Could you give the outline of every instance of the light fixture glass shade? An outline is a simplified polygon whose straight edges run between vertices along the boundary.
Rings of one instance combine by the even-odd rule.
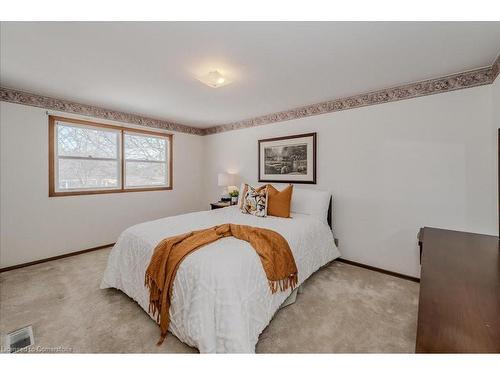
[[[216,88],[224,86],[232,82],[218,70],[214,70],[212,71],[211,71],[207,74],[198,78],[198,80],[207,85],[211,87]]]

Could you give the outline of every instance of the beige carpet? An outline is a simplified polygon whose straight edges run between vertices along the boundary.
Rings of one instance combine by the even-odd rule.
[[[137,304],[118,290],[100,290],[99,286],[110,249],[106,249],[7,272],[0,274],[0,332],[3,340],[6,333],[28,325],[33,325],[36,346],[41,351],[70,351],[78,353],[112,353],[165,352],[176,353],[197,352],[170,335],[161,347],[155,345],[159,333],[158,326]],[[334,262],[313,275],[304,285],[303,293],[299,295],[296,303],[280,310],[260,337],[255,351],[262,353],[290,353],[309,352],[313,353],[368,352],[414,352],[419,284],[342,263]]]

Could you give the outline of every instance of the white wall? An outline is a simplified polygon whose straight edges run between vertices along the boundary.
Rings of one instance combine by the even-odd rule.
[[[45,109],[0,102],[1,171],[0,176],[0,203],[1,207],[0,226],[0,268],[115,242],[120,232],[130,225],[170,215],[208,208],[207,204],[200,196],[200,188],[202,180],[203,137],[175,132],[173,141],[174,159],[173,191],[140,192],[48,198],[48,121]]]
[[[215,179],[218,172],[227,171],[237,172],[244,181],[257,181],[257,140],[267,138],[316,131],[318,135],[318,182],[315,188],[330,190],[334,196],[334,223],[335,235],[340,241],[340,250],[344,258],[413,276],[419,276],[419,255],[416,236],[420,226],[432,226],[492,234],[497,234],[496,147],[496,129],[492,131],[492,85],[339,112],[213,135],[206,137],[205,149],[207,200],[217,199],[219,192]]]
[[[497,132],[500,127],[500,76],[498,76],[492,86],[492,105],[493,121],[492,125],[494,130]]]
[[[500,147],[497,140],[500,127],[500,76],[498,76],[492,86],[492,125],[495,141],[494,147]],[[497,156],[495,160],[493,174],[497,175],[499,179],[496,179],[496,186],[495,184],[496,191],[499,191],[498,185],[500,178],[498,175],[499,171],[498,164],[500,157],[500,150],[497,149]],[[496,202],[496,206],[495,206],[499,216],[500,216],[499,198]]]
[[[304,187],[330,190],[334,195],[334,215],[335,235],[340,241],[340,249],[344,258],[418,277],[419,267],[416,234],[420,226],[426,225],[493,234],[498,233],[497,178],[497,129],[500,125],[500,79],[492,85],[329,114],[203,137],[176,133],[174,137],[174,189],[170,191],[144,192],[48,198],[48,128],[46,110],[4,102],[0,102],[0,149],[1,153],[0,186],[0,268],[114,242],[121,231],[133,224],[166,216],[207,208],[209,202],[219,198],[216,176],[218,172],[227,171],[237,172],[243,181],[257,181],[257,139],[315,131],[318,135],[318,185]]]

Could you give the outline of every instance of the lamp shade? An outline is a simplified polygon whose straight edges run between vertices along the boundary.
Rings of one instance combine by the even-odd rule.
[[[228,173],[219,173],[218,176],[218,186],[225,186],[223,187],[231,186],[236,184],[236,177],[238,177],[234,174]]]
[[[225,173],[219,173],[218,176],[218,186],[226,186],[230,185],[230,178],[229,174]]]

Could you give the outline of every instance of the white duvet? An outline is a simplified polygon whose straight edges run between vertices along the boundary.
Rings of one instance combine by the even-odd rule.
[[[170,313],[171,320],[169,331],[185,343],[198,349],[203,353],[254,352],[259,336],[292,290],[271,294],[259,256],[247,242],[229,237],[208,245],[190,254],[181,264],[175,277]],[[287,240],[293,253],[298,270],[299,285],[319,268],[340,255],[334,243],[332,232],[326,223],[310,215],[294,213],[291,219],[272,217],[261,218],[241,213],[235,206],[211,211],[205,211],[165,218],[132,226],[123,232],[111,252],[100,288],[114,287],[121,290],[136,301],[147,313],[149,302],[149,291],[144,285],[144,275],[155,246],[166,237],[225,223],[243,224],[275,230]],[[158,336],[150,339],[157,340]]]

